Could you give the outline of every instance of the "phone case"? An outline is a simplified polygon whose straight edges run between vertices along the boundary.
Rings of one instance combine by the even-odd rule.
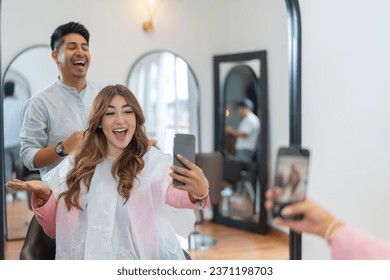
[[[185,157],[189,160],[194,163],[195,161],[195,136],[191,134],[175,134],[174,140],[173,157],[174,157],[173,164],[180,167],[185,167],[177,158],[177,154],[180,154]],[[176,180],[173,180],[174,184],[177,186],[183,185],[183,183]]]

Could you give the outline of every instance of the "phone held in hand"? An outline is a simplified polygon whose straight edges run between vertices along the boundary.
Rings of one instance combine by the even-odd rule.
[[[275,192],[274,206],[272,211],[273,217],[280,217],[284,219],[297,220],[302,219],[304,215],[290,216],[284,216],[280,213],[284,207],[293,203],[301,201],[305,198],[308,178],[308,173],[310,153],[308,149],[303,148],[299,146],[291,146],[289,147],[281,147],[278,151],[274,182],[273,188]]]
[[[173,153],[174,161],[173,159],[173,164],[177,166],[187,168],[178,160],[177,155],[179,154],[183,156],[193,163],[195,162],[195,136],[191,134],[175,134],[174,141]],[[175,186],[180,186],[184,184],[181,181],[173,180],[173,182]]]

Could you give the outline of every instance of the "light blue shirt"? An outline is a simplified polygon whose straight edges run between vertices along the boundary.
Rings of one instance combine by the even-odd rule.
[[[33,163],[36,154],[40,149],[62,141],[69,137],[73,132],[85,130],[89,113],[91,109],[93,101],[101,88],[97,83],[88,82],[85,89],[78,93],[74,87],[65,86],[59,79],[42,91],[32,96],[27,103],[25,107],[23,125],[20,133],[21,145],[21,157],[25,166],[31,170],[37,169]],[[48,166],[40,169],[41,177],[58,164],[61,159]]]

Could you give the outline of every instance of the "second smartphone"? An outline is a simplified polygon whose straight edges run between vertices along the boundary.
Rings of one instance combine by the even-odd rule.
[[[310,154],[308,149],[297,146],[291,146],[289,147],[281,147],[278,151],[274,183],[274,193],[276,196],[274,200],[274,205],[272,213],[274,217],[278,216],[284,219],[295,219],[293,220],[304,218],[300,215],[296,216],[283,216],[281,212],[284,207],[295,202],[301,201],[305,198],[307,185]]]

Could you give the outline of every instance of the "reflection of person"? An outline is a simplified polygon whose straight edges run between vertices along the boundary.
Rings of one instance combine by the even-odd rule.
[[[12,179],[13,173],[20,164],[20,139],[19,135],[22,124],[22,114],[23,106],[19,100],[14,96],[15,85],[13,81],[7,81],[4,85],[4,95],[5,93],[3,104],[4,116],[3,120],[4,130],[7,133],[4,133],[4,149],[5,177],[5,181],[8,181]],[[14,200],[10,192],[7,196],[8,201]]]
[[[275,225],[290,227],[291,230],[300,233],[309,233],[324,237],[331,247],[332,257],[336,259],[390,259],[390,243],[388,242],[379,240],[360,231],[340,221],[326,210],[307,198],[301,202],[295,203],[285,207],[282,211],[282,215],[289,216],[294,216],[303,214],[303,220],[284,220],[278,217],[274,219]],[[266,194],[267,199],[265,205],[267,210],[272,210],[275,196],[275,191],[269,190]]]
[[[252,161],[256,150],[256,146],[258,142],[258,138],[260,130],[260,122],[257,116],[252,112],[253,108],[253,103],[250,99],[246,98],[237,103],[237,109],[239,114],[242,118],[238,126],[237,130],[230,126],[231,125],[226,125],[225,130],[226,133],[233,136],[237,138],[235,146],[236,151],[235,158],[241,160],[248,161]]]
[[[303,199],[302,195],[304,195],[302,193],[298,192],[298,186],[300,182],[300,175],[298,171],[298,170],[294,164],[291,164],[286,183],[280,182],[278,182],[281,183],[274,188],[281,188],[281,190],[275,193],[280,194],[277,199],[279,203],[287,203],[291,201],[297,201]]]
[[[195,219],[193,210],[183,208],[199,209],[209,206],[208,183],[201,169],[182,156],[177,157],[187,168],[172,166],[172,155],[165,154],[150,145],[144,127],[144,118],[142,110],[137,100],[126,86],[106,86],[96,97],[81,145],[68,157],[43,177],[43,181],[15,181],[6,183],[10,187],[33,191],[33,205],[38,220],[48,235],[56,238],[56,259],[185,259],[175,232],[186,238],[193,228]],[[178,188],[173,187],[172,178],[186,184]]]
[[[291,186],[292,192],[294,193],[300,181],[300,175],[295,165],[296,164],[291,164],[290,169],[290,170],[288,178],[286,185],[287,186]]]
[[[58,80],[31,98],[26,105],[24,117],[24,122],[21,132],[21,157],[26,167],[32,170],[39,169],[42,176],[61,161],[79,142],[82,136],[81,131],[85,129],[86,122],[91,105],[100,88],[97,84],[87,80],[86,78],[90,63],[89,41],[90,35],[87,29],[79,23],[69,22],[56,28],[51,37],[52,58],[58,67],[59,73]]]

